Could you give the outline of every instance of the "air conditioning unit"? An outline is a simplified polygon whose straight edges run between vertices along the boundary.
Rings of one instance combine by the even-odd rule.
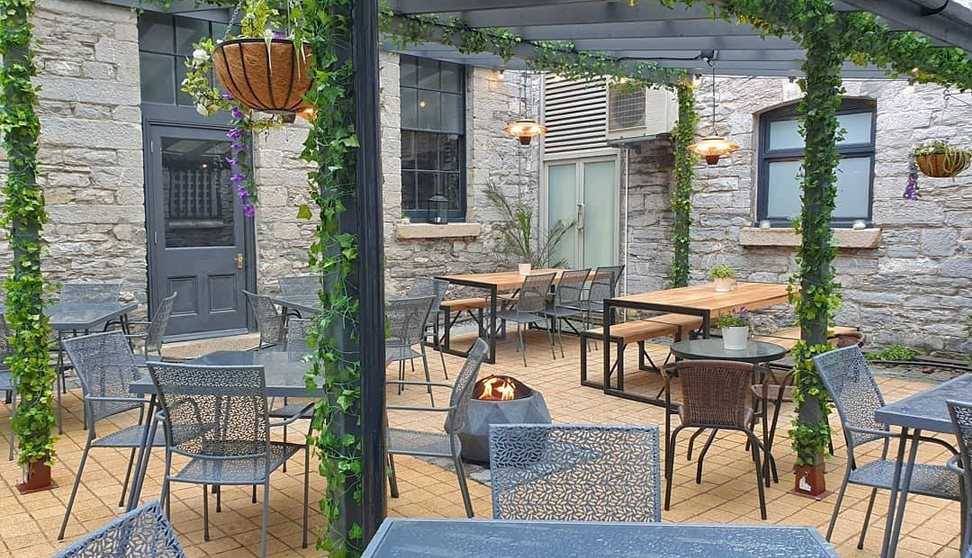
[[[677,119],[678,111],[677,99],[674,93],[665,89],[636,88],[623,84],[614,84],[607,87],[607,110],[606,137],[607,141],[652,136],[671,132]]]

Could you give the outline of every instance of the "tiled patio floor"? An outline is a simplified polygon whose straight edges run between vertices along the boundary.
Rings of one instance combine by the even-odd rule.
[[[532,333],[528,335],[529,367],[525,368],[511,343],[500,343],[498,364],[484,366],[482,374],[510,373],[543,393],[554,422],[663,424],[663,414],[659,408],[603,395],[600,391],[579,386],[579,342],[565,337],[566,358],[553,360],[545,345],[546,334]],[[80,389],[66,396],[65,435],[57,442],[58,458],[54,471],[58,487],[52,491],[21,497],[15,489],[21,470],[9,461],[0,463],[0,556],[35,557],[48,556],[64,544],[55,539],[87,432],[82,431]],[[722,435],[709,453],[702,485],[694,484],[695,466],[685,462],[686,435],[679,446],[672,509],[662,513],[665,521],[703,523],[760,523],[752,464],[739,435]],[[249,487],[224,488],[223,512],[216,514],[210,501],[211,541],[203,542],[201,513],[202,497],[199,486],[173,484],[173,524],[191,556],[252,556],[259,549],[261,504],[251,504]],[[401,498],[389,500],[389,515],[417,517],[464,517],[454,472],[421,460],[403,457],[396,459]],[[121,513],[117,505],[128,456],[127,452],[104,449],[92,451],[66,537],[69,542]],[[958,556],[959,505],[925,497],[910,498],[898,557]],[[270,554],[274,556],[313,556],[317,551],[300,549],[302,459],[295,458],[286,474],[278,472],[271,483]],[[784,435],[790,417],[782,418],[775,453],[782,482],[767,490],[769,523],[815,525],[824,533],[836,497],[831,495],[819,502],[789,493],[793,454]],[[868,490],[850,487],[834,537],[838,551],[843,557],[878,556],[887,507],[887,494],[879,494],[864,551],[855,548],[867,500]],[[927,381],[884,374],[878,379],[887,400],[894,401],[929,386]],[[399,412],[390,416],[392,426],[440,430],[442,415],[418,416]],[[835,437],[837,455],[828,461],[830,488],[838,488],[845,466],[843,441],[839,432]],[[157,451],[144,485],[143,500],[158,496],[162,473],[161,452]],[[629,371],[627,388],[654,394],[662,384],[656,376]],[[488,487],[473,480],[470,485],[477,517],[491,516]],[[182,356],[188,351],[204,351],[216,347],[235,348],[252,344],[249,338],[238,338],[174,350]],[[390,390],[387,397],[394,403],[428,403],[426,392],[413,388],[400,395]],[[926,444],[920,453],[922,459],[944,462],[945,454]],[[311,500],[316,501],[323,493],[321,478],[312,474]],[[437,353],[430,353],[433,380],[443,380]],[[462,359],[446,356],[451,378],[459,371]],[[2,415],[0,433],[5,441],[10,422]],[[320,514],[313,510],[311,526],[320,524]],[[636,362],[633,349],[628,362]]]

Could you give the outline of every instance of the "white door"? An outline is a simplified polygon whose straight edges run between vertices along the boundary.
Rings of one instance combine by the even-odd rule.
[[[546,221],[548,232],[559,222],[575,224],[553,252],[552,263],[562,259],[567,267],[579,269],[615,264],[617,259],[618,178],[616,157],[549,162],[545,165],[546,179]]]

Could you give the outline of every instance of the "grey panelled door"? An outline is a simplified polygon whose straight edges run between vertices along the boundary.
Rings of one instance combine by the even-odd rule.
[[[233,171],[226,162],[231,147],[224,130],[152,125],[150,135],[147,194],[148,236],[150,259],[150,288],[153,301],[159,301],[173,292],[178,292],[167,331],[169,335],[241,329],[246,328],[246,305],[241,290],[246,287],[246,226],[230,178]]]

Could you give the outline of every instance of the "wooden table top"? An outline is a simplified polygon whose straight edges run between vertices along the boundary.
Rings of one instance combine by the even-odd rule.
[[[779,304],[788,303],[788,285],[784,284],[739,282],[735,290],[727,293],[716,293],[714,283],[706,283],[692,286],[628,295],[611,299],[613,301],[632,304],[661,305],[685,308],[701,311],[707,311],[716,316],[744,307],[751,309],[763,308]]]
[[[486,288],[496,287],[499,291],[516,289],[522,286],[525,277],[517,271],[506,272],[453,275],[440,276],[436,278],[445,280],[462,285],[473,286],[478,286]],[[542,269],[535,269],[531,271],[530,275],[538,275],[550,273],[556,273],[555,282],[563,272],[568,270],[557,268],[544,268]]]

